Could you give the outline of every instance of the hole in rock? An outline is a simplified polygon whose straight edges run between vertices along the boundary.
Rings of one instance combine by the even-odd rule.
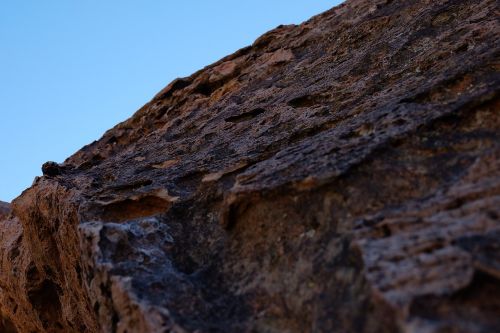
[[[257,108],[247,112],[226,118],[225,121],[228,122],[237,123],[250,120],[266,112],[266,110],[262,108]]]
[[[106,205],[102,206],[97,209],[97,214],[99,215],[99,219],[105,222],[120,222],[156,215],[164,212],[169,209],[171,205],[171,201],[154,195],[148,195],[140,198],[132,198],[110,203]]]
[[[28,292],[28,297],[33,307],[37,312],[44,328],[55,325],[55,326],[60,325],[58,322],[61,317],[61,305],[59,297],[60,287],[50,280],[45,280],[36,288]]]
[[[316,105],[319,104],[318,97],[319,96],[309,95],[305,95],[294,98],[288,102],[288,105],[297,108],[311,107]]]
[[[224,83],[223,81],[210,82],[206,81],[208,82],[203,82],[198,85],[194,90],[194,93],[197,93],[208,97],[208,96],[212,95],[212,93],[221,87]]]
[[[159,99],[163,99],[172,96],[175,91],[180,90],[188,86],[192,83],[190,79],[186,78],[176,78],[170,85],[170,87],[167,87],[163,93],[158,96]]]

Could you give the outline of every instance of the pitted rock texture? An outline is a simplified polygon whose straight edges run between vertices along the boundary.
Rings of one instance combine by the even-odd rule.
[[[300,25],[281,26],[259,38],[255,43],[196,73],[172,82],[134,115],[59,165],[52,162],[44,165],[44,176],[12,203],[13,212],[2,220],[0,231],[0,328],[7,332],[416,332],[498,332],[500,328],[500,101],[498,2],[492,0],[458,1],[382,1],[350,0]]]

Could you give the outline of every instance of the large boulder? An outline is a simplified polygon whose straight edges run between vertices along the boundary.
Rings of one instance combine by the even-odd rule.
[[[498,332],[500,328],[500,170],[499,40],[498,2],[491,0],[459,1],[386,1],[350,0],[300,25],[281,26],[259,38],[255,43],[196,73],[173,81],[132,117],[60,164],[44,164],[45,175],[13,202],[13,213],[0,223],[0,323],[7,332],[463,332]]]

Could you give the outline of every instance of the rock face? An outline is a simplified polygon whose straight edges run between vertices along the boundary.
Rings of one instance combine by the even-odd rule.
[[[10,212],[10,204],[9,204],[5,202],[0,201],[0,220],[1,220],[7,217],[7,216]]]
[[[13,212],[0,223],[0,332],[496,332],[500,330],[500,155],[499,55],[500,30],[497,1],[383,1],[351,0],[298,26],[281,26],[261,37],[253,44],[196,73],[171,83],[133,116],[60,164],[45,164],[45,175],[13,202]]]

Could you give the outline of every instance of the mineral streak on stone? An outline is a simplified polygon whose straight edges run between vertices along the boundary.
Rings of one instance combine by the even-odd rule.
[[[281,26],[261,37],[253,44],[188,77],[175,80],[135,114],[80,151],[38,181],[13,202],[12,211],[0,224],[0,330],[7,332],[233,332],[500,332],[500,86],[498,2],[492,0],[416,1],[381,1],[351,0],[300,25]]]

